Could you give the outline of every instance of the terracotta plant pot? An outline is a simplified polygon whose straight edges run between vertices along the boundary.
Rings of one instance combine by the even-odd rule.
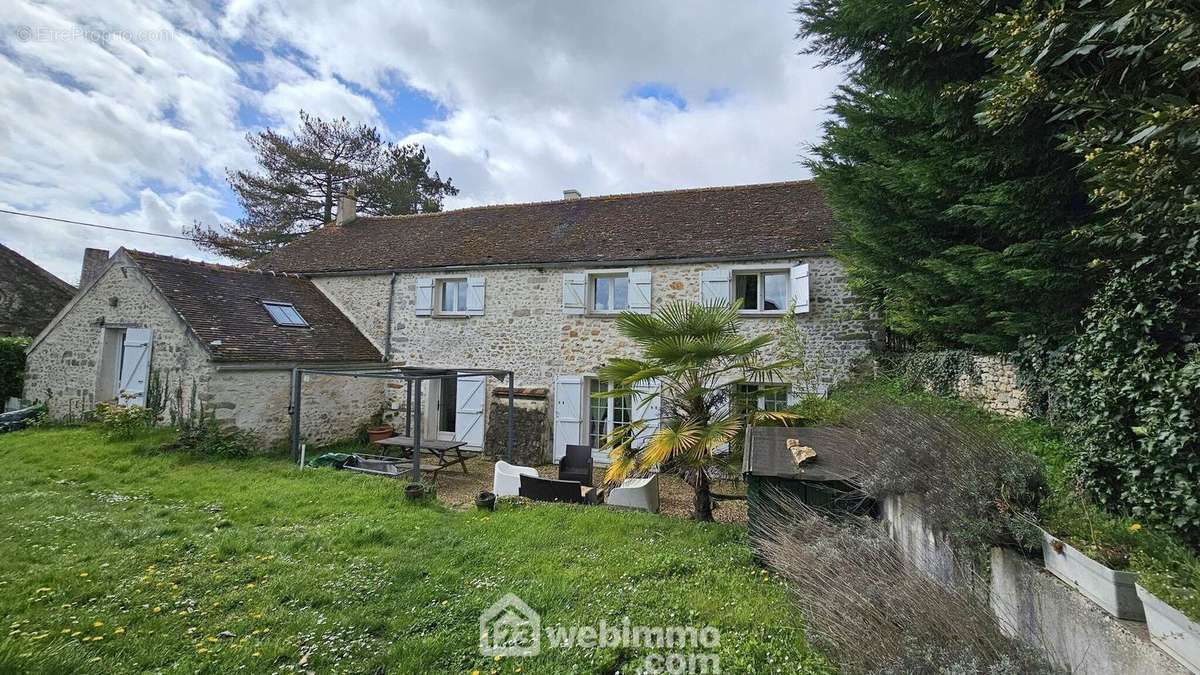
[[[405,488],[405,497],[410,500],[418,500],[425,496],[426,492],[425,486],[418,483],[410,483]]]
[[[394,429],[390,426],[381,426],[367,429],[367,434],[369,442],[374,443],[391,437],[395,435]]]
[[[1067,543],[1043,531],[1042,551],[1046,569],[1117,618],[1135,621],[1145,621],[1144,609],[1135,587],[1137,573],[1113,570],[1092,559]]]
[[[477,494],[474,501],[477,508],[484,510],[492,511],[495,509],[496,495],[488,491],[484,491]]]
[[[1192,621],[1185,615],[1157,597],[1138,584],[1136,590],[1144,604],[1148,628],[1152,642],[1158,646],[1194,673],[1200,673],[1200,625]]]

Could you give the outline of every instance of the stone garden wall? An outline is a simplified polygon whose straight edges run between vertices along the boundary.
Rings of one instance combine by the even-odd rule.
[[[955,387],[959,397],[972,402],[987,410],[1007,416],[1016,417],[1025,416],[1026,393],[1017,385],[1017,367],[1003,355],[971,356],[974,366],[974,372],[961,374]]]

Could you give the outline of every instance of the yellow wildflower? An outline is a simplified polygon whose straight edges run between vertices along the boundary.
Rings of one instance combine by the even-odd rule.
[[[1140,523],[1135,522],[1128,526],[1127,530],[1131,533],[1136,533],[1142,529]]]

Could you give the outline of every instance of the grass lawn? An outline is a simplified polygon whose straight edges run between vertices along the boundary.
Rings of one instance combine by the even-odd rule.
[[[634,672],[653,649],[544,649],[540,657],[493,659],[478,654],[479,614],[507,592],[515,592],[541,614],[543,625],[621,624],[660,626],[711,625],[720,630],[720,672],[823,672],[828,666],[806,646],[797,613],[782,584],[754,565],[741,528],[590,507],[505,505],[494,514],[403,502],[401,482],[323,469],[299,471],[280,459],[198,460],[153,452],[161,436],[125,443],[105,443],[94,429],[29,430],[0,436],[0,608],[7,629],[0,643],[0,672],[336,672],[443,673]]]

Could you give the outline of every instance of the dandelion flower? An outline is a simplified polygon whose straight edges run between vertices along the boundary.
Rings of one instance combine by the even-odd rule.
[[[105,623],[101,621],[96,621],[93,623],[93,627],[102,627]]]
[[[1127,530],[1131,533],[1135,533],[1143,529],[1140,523],[1135,522],[1128,526]]]

